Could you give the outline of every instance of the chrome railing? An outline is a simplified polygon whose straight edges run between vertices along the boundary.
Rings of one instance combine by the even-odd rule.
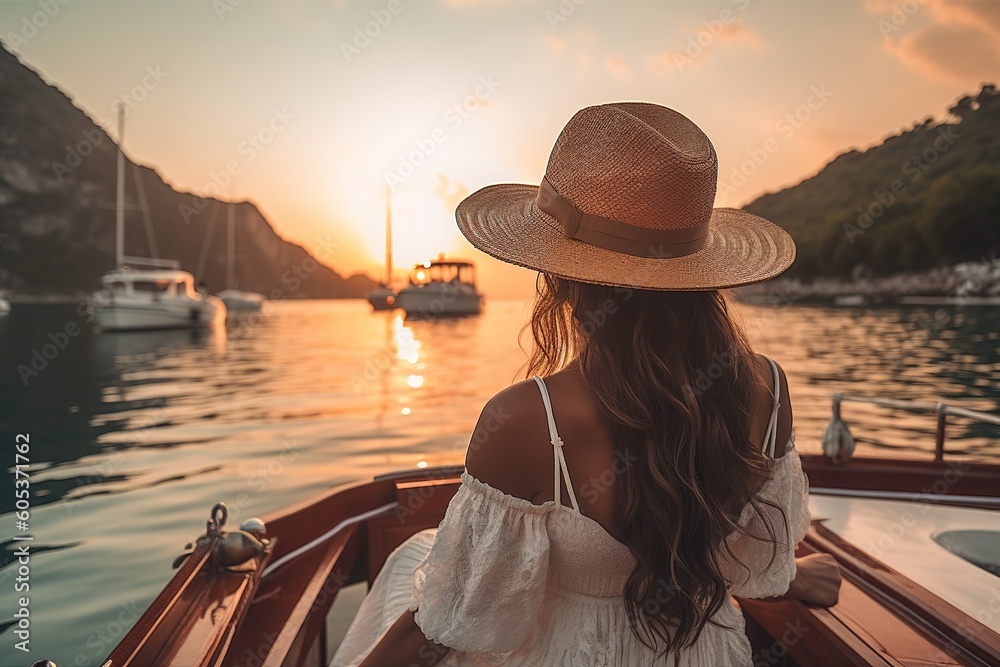
[[[854,439],[845,423],[840,416],[840,407],[843,402],[863,403],[920,414],[937,414],[934,460],[939,462],[944,459],[947,419],[950,416],[964,417],[979,422],[1000,425],[1000,416],[949,405],[943,402],[934,402],[892,399],[837,393],[832,396],[832,418],[825,431],[822,442],[824,454],[834,462],[846,462],[853,453],[855,446]]]

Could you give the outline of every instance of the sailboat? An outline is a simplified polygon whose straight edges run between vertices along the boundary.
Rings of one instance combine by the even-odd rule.
[[[259,293],[242,291],[231,286],[236,284],[234,267],[235,249],[235,206],[229,202],[228,207],[227,260],[227,288],[217,295],[225,304],[228,310],[233,311],[253,312],[261,310],[267,297]]]
[[[114,331],[195,328],[206,327],[225,320],[226,308],[221,300],[195,289],[194,278],[190,273],[180,270],[180,263],[175,260],[132,257],[124,255],[124,155],[123,150],[124,128],[124,105],[118,105],[118,143],[116,209],[116,269],[104,275],[101,280],[101,289],[91,295],[91,308],[102,331]],[[135,266],[154,267],[142,269]]]
[[[387,187],[386,192],[386,231],[385,235],[386,243],[385,254],[386,272],[385,281],[367,292],[365,296],[375,311],[390,310],[396,308],[397,294],[391,289],[393,263],[392,252],[392,227],[391,204],[391,189]]]

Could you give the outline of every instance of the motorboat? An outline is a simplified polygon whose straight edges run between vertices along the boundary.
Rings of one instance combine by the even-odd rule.
[[[959,452],[945,452],[945,423],[952,416],[1000,425],[1000,417],[939,404],[925,404],[837,395],[823,454],[802,454],[802,463],[810,481],[813,522],[796,554],[829,553],[840,565],[844,580],[837,605],[824,609],[796,601],[734,600],[744,615],[756,664],[780,664],[790,667],[1000,665],[1000,624],[997,538],[1000,534],[1000,462],[971,462]],[[335,489],[260,519],[249,519],[230,531],[222,503],[212,509],[205,534],[187,546],[174,563],[178,571],[102,664],[107,667],[247,667],[326,667],[359,602],[355,584],[371,585],[390,552],[419,530],[437,526],[460,482],[461,464],[396,471]],[[851,401],[872,402],[895,409],[936,414],[939,426],[933,459],[907,460],[851,456],[851,434],[839,417],[840,404]]]
[[[0,298],[0,317],[3,317],[9,315],[11,310],[11,306],[10,302],[5,299]]]
[[[222,323],[226,317],[226,305],[216,297],[198,292],[194,286],[194,278],[190,273],[176,269],[124,269],[107,273],[102,277],[100,290],[91,295],[91,305],[100,328],[105,331],[199,328]]]
[[[481,312],[483,297],[477,290],[475,280],[475,266],[468,261],[454,260],[447,260],[441,254],[438,259],[421,264],[417,264],[411,272],[410,283],[397,294],[396,304],[406,312],[407,317],[433,317],[475,315]]]
[[[124,135],[124,105],[118,105],[118,138],[115,251],[116,269],[101,276],[101,288],[92,294],[89,305],[102,331],[118,331],[206,327],[226,320],[226,306],[221,300],[195,289],[193,275],[180,269],[180,262],[169,259],[133,257],[124,255],[124,155],[122,147]],[[155,253],[156,246],[142,185],[137,173],[137,182],[151,250]]]

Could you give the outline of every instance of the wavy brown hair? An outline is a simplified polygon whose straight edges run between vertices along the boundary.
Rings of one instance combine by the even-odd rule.
[[[753,351],[721,292],[661,292],[594,285],[538,274],[534,310],[529,324],[534,344],[525,375],[549,375],[577,361],[585,383],[596,399],[619,452],[636,457],[616,486],[623,541],[637,560],[623,592],[631,630],[646,646],[665,655],[693,645],[712,616],[727,602],[727,583],[720,565],[725,552],[737,561],[725,538],[739,528],[738,519],[747,502],[763,517],[772,543],[777,535],[762,511],[757,492],[770,475],[771,464],[760,444],[750,440],[751,426],[763,382],[754,367]]]

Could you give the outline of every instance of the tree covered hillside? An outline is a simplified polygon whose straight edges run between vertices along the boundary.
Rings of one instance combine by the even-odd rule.
[[[838,156],[816,175],[789,189],[762,196],[744,208],[782,226],[795,238],[800,255],[789,275],[810,279],[820,277],[847,277],[860,264],[876,275],[932,269],[939,266],[1000,255],[1000,95],[993,85],[985,85],[975,97],[965,96],[949,109],[950,117],[942,122],[926,121],[864,152],[852,151]]]

